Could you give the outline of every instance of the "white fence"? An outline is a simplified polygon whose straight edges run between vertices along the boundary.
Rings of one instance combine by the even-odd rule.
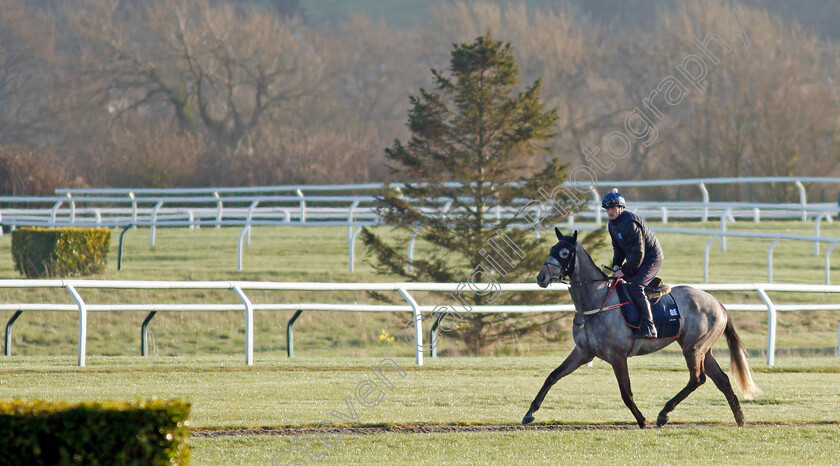
[[[824,255],[824,268],[825,284],[830,285],[830,254],[840,242],[840,238],[834,237],[827,237],[770,233],[742,232],[715,231],[707,230],[668,228],[656,227],[653,231],[660,232],[707,236],[711,237],[707,242],[704,249],[704,283],[708,283],[709,277],[709,250],[714,241],[720,240],[722,252],[726,252],[726,238],[731,237],[757,239],[770,239],[774,240],[768,245],[767,254],[767,283],[773,283],[773,251],[782,239],[790,240],[814,242],[815,246],[814,256],[819,255],[819,244],[823,242],[829,245]]]
[[[467,285],[460,283],[351,283],[200,281],[130,281],[88,280],[0,280],[0,288],[13,289],[52,288],[65,288],[76,304],[22,303],[0,303],[0,311],[15,311],[6,326],[5,355],[11,356],[11,333],[14,322],[23,313],[29,311],[70,311],[78,313],[78,366],[84,366],[86,358],[87,318],[89,312],[149,311],[141,329],[142,355],[146,355],[146,327],[156,312],[223,311],[245,312],[245,365],[253,365],[254,328],[254,310],[297,311],[287,326],[288,354],[292,355],[292,324],[302,311],[365,312],[399,312],[412,313],[409,322],[413,321],[416,363],[423,366],[423,313],[433,313],[437,305],[419,305],[412,295],[411,291],[458,291]],[[744,284],[696,284],[691,286],[708,291],[754,291],[763,304],[725,304],[728,309],[734,311],[766,311],[768,316],[767,365],[774,366],[777,319],[777,312],[789,311],[840,310],[840,304],[777,304],[769,298],[768,292],[840,293],[840,286],[748,283]],[[86,302],[79,293],[80,289],[137,289],[232,290],[239,302],[234,304],[94,304]],[[398,292],[408,304],[404,305],[313,303],[252,304],[245,290],[347,291],[384,291]],[[494,313],[507,312],[517,313],[570,312],[574,310],[573,305],[496,305],[474,306],[470,312]],[[549,290],[543,290],[535,284],[500,284],[500,291],[518,291],[567,292],[568,286],[554,283]],[[840,354],[840,326],[838,326],[838,354]],[[437,341],[432,333],[430,342]]]
[[[12,228],[19,226],[58,226],[149,227],[150,246],[154,246],[157,227],[241,227],[237,247],[237,267],[243,270],[244,246],[250,244],[251,227],[256,225],[295,226],[346,226],[350,272],[354,270],[355,240],[362,226],[382,223],[375,209],[375,194],[384,184],[356,184],[352,185],[306,185],[215,188],[151,189],[59,189],[54,197],[0,197],[0,225]],[[592,198],[587,209],[567,219],[571,225],[577,221],[579,229],[593,229],[603,225],[598,188],[611,186],[645,188],[668,186],[697,186],[703,202],[630,202],[627,207],[644,218],[656,218],[666,225],[671,218],[708,220],[712,218],[720,218],[720,231],[716,233],[694,230],[656,228],[657,231],[713,236],[706,246],[705,278],[708,282],[708,248],[718,238],[725,252],[727,236],[814,241],[814,256],[819,255],[819,242],[829,243],[825,256],[826,284],[830,284],[829,257],[840,238],[820,238],[820,226],[823,221],[831,222],[840,212],[837,203],[809,204],[804,183],[840,185],[840,178],[798,177],[763,177],[759,178],[718,178],[640,181],[601,181],[588,193]],[[796,186],[801,201],[797,204],[711,202],[707,185],[757,184],[758,183],[781,183]],[[737,218],[747,218],[757,222],[762,218],[793,218],[814,221],[814,237],[757,233],[728,233],[726,224]],[[508,218],[517,214],[517,209],[487,207],[488,214]],[[772,250],[776,243],[768,248],[768,281],[772,282]],[[441,213],[448,209],[447,199],[441,199]],[[581,220],[594,222],[595,226],[579,224]],[[524,206],[533,200],[524,199],[519,203]],[[123,232],[120,236],[120,260],[122,249]],[[409,247],[409,256],[413,255],[413,247]]]
[[[245,225],[252,220],[260,220],[281,225],[296,225],[321,222],[343,222],[347,225],[354,225],[354,221],[379,222],[374,206],[376,194],[385,184],[307,185],[215,188],[131,189],[58,189],[53,197],[0,197],[0,224],[8,226],[98,226],[113,227],[144,223],[152,227],[176,223],[193,227],[230,224]],[[762,177],[758,178],[714,178],[640,181],[601,181],[589,188],[588,194],[591,198],[586,209],[576,215],[601,225],[603,218],[598,190],[619,187],[648,188],[682,186],[696,186],[701,194],[701,202],[674,202],[667,200],[632,202],[628,206],[644,217],[660,216],[665,224],[669,218],[688,218],[706,221],[711,217],[751,218],[758,222],[762,218],[825,218],[829,220],[839,212],[837,203],[808,203],[805,182],[840,186],[840,178],[800,177]],[[793,184],[799,192],[799,202],[795,204],[711,202],[707,185],[750,185],[759,183]],[[504,209],[488,207],[488,212],[499,217],[509,217],[517,214],[518,208]],[[522,207],[532,201],[547,201],[534,192],[534,199],[521,199]],[[567,181],[563,186],[571,193],[577,193],[576,187]],[[441,211],[447,210],[448,199],[440,199]],[[402,184],[392,184],[399,189]]]

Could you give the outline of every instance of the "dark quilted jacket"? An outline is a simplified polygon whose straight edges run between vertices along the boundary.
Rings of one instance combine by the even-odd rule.
[[[664,254],[657,239],[640,218],[630,211],[625,211],[614,220],[609,221],[608,229],[611,237],[614,251],[613,265],[619,265],[625,275],[633,276],[644,262],[652,262],[657,259],[660,261],[664,259]]]

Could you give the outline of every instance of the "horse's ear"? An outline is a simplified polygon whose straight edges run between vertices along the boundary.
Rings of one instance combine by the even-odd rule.
[[[579,231],[575,230],[572,237],[572,243],[575,243],[577,238],[578,232]]]
[[[558,240],[562,241],[563,240],[563,236],[559,228],[555,227],[555,232],[558,239]]]

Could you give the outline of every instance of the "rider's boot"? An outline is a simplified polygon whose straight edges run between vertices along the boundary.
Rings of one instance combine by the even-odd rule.
[[[650,304],[645,295],[643,287],[630,285],[630,295],[640,314],[640,329],[637,335],[637,338],[648,339],[653,339],[657,338],[657,332],[653,322],[652,310]]]

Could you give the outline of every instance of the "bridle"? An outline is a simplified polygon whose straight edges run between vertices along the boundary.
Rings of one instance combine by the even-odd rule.
[[[565,266],[556,258],[551,254],[544,263],[543,268],[547,269],[552,280],[569,285],[573,284],[580,285],[588,283],[607,281],[612,280],[612,277],[584,280],[571,280],[571,275],[574,271],[575,258],[576,252],[576,245],[566,240],[559,240],[558,244],[568,245],[568,249],[563,248],[563,252],[569,251],[568,259]]]
[[[562,244],[569,247],[568,249],[564,248],[561,252],[568,252],[569,254],[565,265],[561,264],[559,260],[552,255],[549,255],[548,259],[544,262],[543,268],[547,269],[552,280],[567,284],[571,283],[566,279],[570,279],[571,275],[574,271],[574,268],[576,249],[575,245],[565,240],[560,240],[558,244]]]

